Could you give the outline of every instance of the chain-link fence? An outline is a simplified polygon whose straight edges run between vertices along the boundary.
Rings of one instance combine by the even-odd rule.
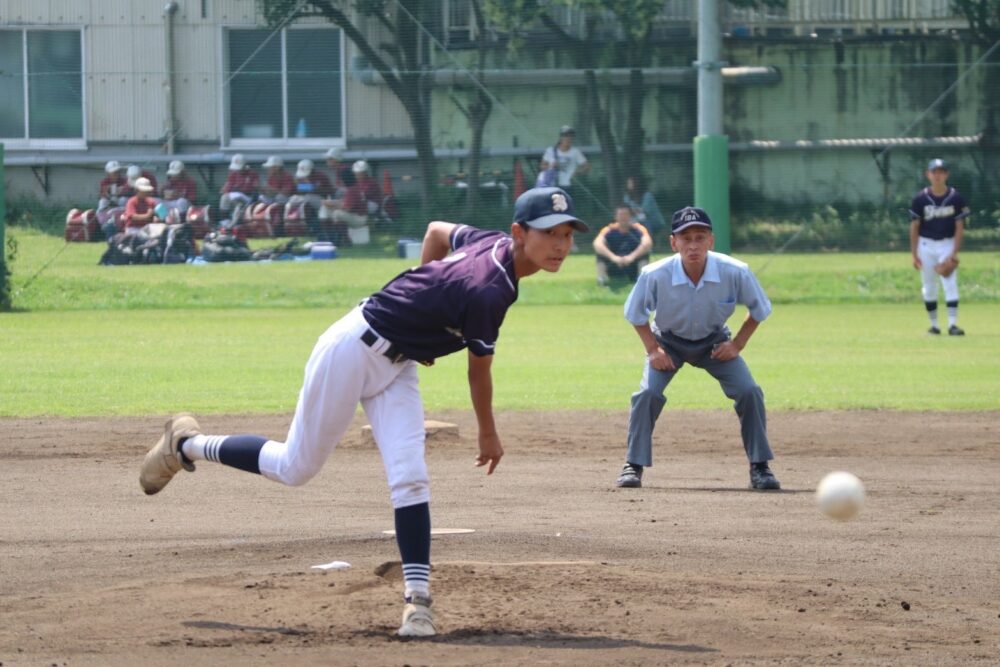
[[[635,2],[635,22],[615,13],[616,2],[602,10],[559,2],[526,18],[504,10],[509,3],[470,0],[383,3],[368,13],[348,3],[226,1],[181,7],[177,15],[164,15],[149,2],[107,11],[99,1],[69,17],[12,15],[0,28],[0,140],[7,144],[8,218],[62,233],[68,210],[115,207],[143,176],[155,182],[155,197],[207,207],[211,221],[267,215],[262,234],[286,233],[285,218],[301,215],[288,201],[306,202],[325,219],[367,218],[354,241],[414,235],[430,216],[499,227],[508,224],[515,196],[541,180],[569,187],[583,216],[602,227],[623,199],[658,232],[672,210],[693,202],[692,152],[697,106],[693,2],[660,2],[647,21],[640,12],[650,3]],[[790,3],[744,8],[725,5],[725,131],[729,138],[733,245],[738,249],[863,249],[908,247],[910,199],[925,185],[927,160],[941,157],[951,165],[950,181],[973,208],[966,246],[1000,246],[1000,155],[997,151],[1000,67],[989,45],[976,42],[947,2]],[[345,8],[344,24],[322,6]],[[122,171],[106,172],[108,162],[118,162]],[[233,171],[238,154],[248,166]]]

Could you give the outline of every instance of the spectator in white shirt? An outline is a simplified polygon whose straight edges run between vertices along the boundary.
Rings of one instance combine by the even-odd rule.
[[[565,125],[560,129],[559,139],[556,145],[547,148],[541,159],[540,168],[540,179],[545,178],[552,181],[549,185],[554,185],[566,190],[572,188],[574,176],[585,174],[589,170],[591,165],[580,149],[574,146],[575,136],[575,131],[571,126]]]

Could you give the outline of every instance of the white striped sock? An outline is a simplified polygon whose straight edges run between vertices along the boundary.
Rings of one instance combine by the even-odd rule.
[[[405,563],[402,565],[405,585],[405,590],[404,597],[409,598],[416,594],[429,597],[430,595],[429,582],[430,564],[423,564]]]
[[[219,462],[219,451],[223,442],[229,436],[207,435],[196,435],[185,440],[181,447],[182,452],[185,456],[193,461],[202,460],[206,460],[214,462]]]

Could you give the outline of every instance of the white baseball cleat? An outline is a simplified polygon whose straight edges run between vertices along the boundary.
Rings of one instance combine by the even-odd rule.
[[[433,615],[430,609],[431,599],[427,597],[414,595],[404,607],[402,623],[397,633],[399,637],[428,637],[436,635],[436,630],[433,620]]]
[[[176,473],[182,469],[192,472],[196,469],[194,464],[184,460],[178,448],[181,439],[200,434],[200,427],[192,415],[178,414],[166,422],[164,432],[154,447],[149,450],[143,462],[140,473],[140,484],[146,494],[151,495],[163,489]]]

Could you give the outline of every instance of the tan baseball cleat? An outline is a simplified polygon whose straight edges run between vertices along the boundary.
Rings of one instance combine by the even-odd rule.
[[[192,472],[196,469],[194,464],[184,460],[178,449],[180,440],[201,433],[199,425],[193,416],[185,414],[178,414],[166,422],[164,432],[155,446],[149,450],[143,462],[140,473],[140,483],[146,495],[152,495],[163,489],[176,473],[182,469]]]
[[[399,637],[428,637],[436,635],[436,630],[433,620],[433,615],[430,609],[431,599],[423,596],[413,596],[411,601],[404,606],[402,623],[397,633]]]

